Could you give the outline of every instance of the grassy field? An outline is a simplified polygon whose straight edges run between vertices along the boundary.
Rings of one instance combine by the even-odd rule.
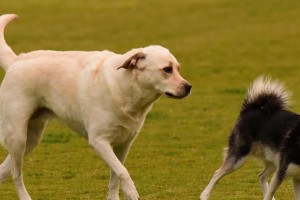
[[[142,130],[131,150],[126,165],[136,185],[142,200],[196,200],[222,161],[222,150],[226,145],[227,137],[237,116],[247,87],[259,74],[266,74],[286,82],[287,87],[294,91],[293,100],[293,110],[300,112],[300,0],[271,0],[267,1],[257,0],[165,0],[125,0],[108,1],[90,0],[1,0],[0,5],[0,13],[16,13],[21,17],[7,28],[6,37],[9,44],[18,53],[41,49],[72,50],[99,50],[108,49],[122,54],[131,48],[159,44],[169,48],[181,63],[183,76],[193,84],[192,96],[180,101],[162,97],[150,113]],[[50,122],[41,144],[25,159],[24,176],[27,187],[33,199],[37,200],[106,199],[109,171],[104,162],[99,159],[84,139],[73,133],[64,125],[55,120]],[[235,200],[244,200],[263,199],[257,175],[262,168],[251,158],[239,171],[224,178],[216,187],[210,199]],[[0,186],[0,199],[7,200],[17,199],[11,177],[5,184]],[[293,199],[292,189],[290,179],[280,187],[276,194],[277,199]],[[0,160],[5,159],[6,153],[2,147],[0,153]]]

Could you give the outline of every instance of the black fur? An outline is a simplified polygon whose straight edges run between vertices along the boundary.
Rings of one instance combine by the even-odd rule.
[[[235,158],[236,162],[242,158],[247,156],[250,154],[257,154],[257,152],[254,153],[253,150],[258,151],[254,148],[255,144],[260,144],[271,149],[275,152],[279,154],[280,163],[279,168],[279,179],[281,180],[285,177],[285,172],[289,164],[293,164],[300,165],[300,115],[290,111],[286,107],[284,100],[280,94],[270,93],[260,93],[254,100],[250,101],[247,96],[244,102],[240,114],[233,130],[229,138],[228,147],[228,154],[231,158]]]
[[[251,145],[255,142],[260,142],[265,145],[271,148],[275,151],[283,150],[288,150],[287,143],[291,144],[290,143],[298,141],[298,145],[294,144],[292,148],[296,148],[300,151],[300,116],[297,114],[287,110],[284,110],[282,104],[281,100],[275,95],[265,95],[263,94],[257,98],[257,100],[251,103],[247,103],[247,98],[245,101],[234,129],[230,137],[229,142],[229,147],[234,146],[238,147],[238,151],[244,155],[248,154],[251,149]],[[238,141],[239,144],[234,145],[236,137],[239,137]],[[293,163],[294,162],[300,163],[300,156],[297,160],[293,159]]]
[[[207,200],[214,186],[219,179],[237,169],[245,162],[247,156],[252,155],[257,157],[264,162],[265,167],[259,176],[264,195],[264,199],[271,200],[276,190],[287,175],[291,175],[294,181],[296,199],[300,199],[300,146],[300,115],[290,111],[288,107],[289,98],[289,94],[284,88],[282,83],[261,77],[256,80],[248,91],[237,120],[229,138],[227,151],[222,165],[215,173],[205,190],[200,194],[200,199]],[[269,185],[267,183],[268,179],[274,171],[274,174]],[[293,168],[288,167],[293,166]]]

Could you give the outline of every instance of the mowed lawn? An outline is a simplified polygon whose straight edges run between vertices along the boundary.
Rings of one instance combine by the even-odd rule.
[[[153,44],[157,44],[167,47],[177,58],[181,64],[181,74],[193,84],[192,94],[184,100],[175,100],[163,97],[155,104],[129,154],[126,165],[136,185],[142,200],[196,200],[221,162],[223,149],[226,145],[228,136],[236,119],[247,88],[254,79],[261,74],[269,75],[285,82],[287,87],[293,91],[293,110],[300,113],[300,0],[271,0],[267,1],[257,0],[165,0],[125,0],[108,1],[90,0],[1,0],[0,5],[0,13],[16,13],[21,17],[6,28],[6,38],[11,47],[18,53],[41,49],[70,50],[102,50],[107,49],[120,53],[124,53],[132,48],[141,47]],[[105,163],[98,158],[93,150],[84,139],[71,131],[62,122],[51,120],[41,143],[24,161],[24,178],[28,191],[34,200],[106,199],[109,176],[109,170]],[[213,192],[210,199],[239,200],[263,199],[257,175],[262,168],[254,159],[250,159],[240,170],[222,179]],[[18,199],[11,177],[5,184],[0,186],[0,199],[8,200]],[[291,180],[287,180],[277,191],[276,199],[293,199]],[[0,148],[0,161],[4,160],[8,152]]]

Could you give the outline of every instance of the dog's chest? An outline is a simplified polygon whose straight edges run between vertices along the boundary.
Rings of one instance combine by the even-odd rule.
[[[271,149],[271,148],[259,143],[254,143],[256,144],[253,144],[251,153],[252,153],[253,156],[263,161],[271,162],[272,163],[276,166],[278,166],[279,159],[279,155],[278,152],[275,151]]]
[[[292,176],[297,179],[300,180],[300,166],[295,164],[289,164],[287,171],[287,175],[290,176]]]
[[[111,132],[109,137],[112,145],[118,145],[132,140],[136,137],[143,125],[144,121],[144,119],[140,119],[139,121],[131,121],[131,119],[121,118],[123,119],[115,121],[111,128]]]
[[[144,123],[145,118],[143,117],[137,118],[133,118],[126,116],[124,116],[120,111],[117,116],[113,116],[108,122],[104,124],[102,122],[102,128],[107,129],[102,132],[106,132],[107,135],[111,144],[114,145],[119,145],[125,143],[134,139],[137,135],[142,127]]]

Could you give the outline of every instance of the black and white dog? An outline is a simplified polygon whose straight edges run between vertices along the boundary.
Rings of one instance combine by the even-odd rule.
[[[228,147],[225,151],[225,157],[222,165],[215,173],[210,182],[200,196],[200,200],[207,200],[214,186],[220,178],[239,168],[245,161],[248,156],[252,155],[263,161],[265,168],[259,175],[264,197],[264,200],[269,200],[274,199],[273,195],[279,186],[286,177],[292,177],[294,185],[295,199],[300,200],[300,115],[299,115],[288,110],[290,93],[285,88],[283,84],[277,81],[273,81],[268,78],[261,76],[253,82],[252,86],[249,88],[241,109],[240,114],[229,138]],[[268,177],[275,172],[269,185],[268,184]]]

